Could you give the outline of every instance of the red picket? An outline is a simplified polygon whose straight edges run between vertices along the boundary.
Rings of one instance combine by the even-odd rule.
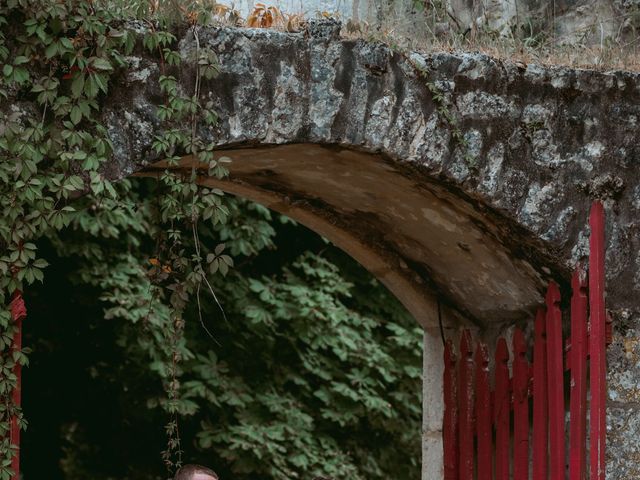
[[[546,297],[547,310],[546,317],[547,343],[547,362],[549,423],[550,435],[549,441],[550,451],[550,470],[552,479],[565,479],[565,452],[564,385],[563,350],[562,327],[562,319],[560,307],[561,298],[559,288],[554,282],[550,282]]]
[[[504,338],[500,338],[497,343],[495,355],[495,403],[494,407],[496,431],[496,458],[495,460],[496,480],[509,480],[510,475],[509,467],[510,415],[510,404],[509,371],[508,366],[509,354],[506,342]]]
[[[571,349],[569,355],[571,367],[570,400],[570,443],[569,464],[570,480],[586,480],[586,421],[587,365],[588,348],[587,335],[587,284],[586,271],[579,264],[572,278],[571,319]]]
[[[462,332],[460,343],[460,355],[458,373],[458,413],[459,417],[458,424],[459,460],[459,480],[473,480],[474,466],[473,403],[473,355],[470,332],[467,329]]]
[[[486,345],[479,343],[476,352],[476,391],[475,406],[477,449],[477,480],[493,480],[493,469],[492,458],[493,452],[492,429],[491,392],[489,382],[489,355]]]
[[[548,414],[547,391],[547,364],[546,341],[546,326],[545,311],[539,308],[536,317],[535,323],[533,379],[533,480],[546,480],[548,477]]]
[[[589,288],[590,324],[589,348],[590,352],[590,387],[591,391],[590,420],[590,479],[595,480],[604,480],[605,476],[606,395],[606,316],[604,295],[605,285],[604,256],[605,256],[604,211],[602,203],[595,201],[591,209],[590,222]]]
[[[444,370],[443,379],[444,401],[443,433],[444,463],[444,480],[458,480],[458,438],[457,425],[458,421],[457,414],[456,387],[456,358],[451,340],[447,340],[444,350]]]
[[[21,291],[15,290],[10,306],[12,319],[15,324],[16,328],[13,340],[12,348],[14,352],[18,352],[22,350],[22,323],[27,314]],[[12,415],[10,430],[10,444],[16,447],[12,458],[11,465],[12,478],[20,479],[20,427],[16,417]],[[21,365],[17,363],[14,367],[13,372],[16,378],[16,386],[12,393],[12,401],[15,406],[21,407],[21,395],[22,369]]]
[[[529,363],[527,359],[527,348],[523,332],[519,329],[515,329],[513,339],[513,350],[514,354],[513,367],[513,390],[514,412],[514,480],[528,480],[529,464],[528,453],[529,455],[529,404],[528,400],[529,396]]]

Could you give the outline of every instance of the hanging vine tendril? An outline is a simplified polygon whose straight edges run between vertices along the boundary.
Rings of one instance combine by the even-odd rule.
[[[211,18],[201,2],[123,2],[116,0],[85,2],[74,0],[4,0],[0,6],[0,98],[0,306],[0,480],[12,478],[10,464],[16,448],[8,436],[11,418],[17,418],[22,428],[26,424],[12,394],[17,386],[13,366],[26,363],[25,352],[13,350],[15,327],[8,302],[12,294],[43,278],[47,261],[39,257],[36,242],[45,232],[60,230],[74,222],[79,212],[71,199],[83,195],[85,204],[95,207],[117,200],[117,188],[101,174],[113,151],[107,129],[100,122],[102,100],[111,87],[113,77],[128,67],[124,57],[140,47],[159,57],[162,73],[158,80],[166,102],[157,110],[160,123],[152,148],[167,161],[167,167],[159,179],[161,194],[156,218],[162,241],[147,273],[151,291],[147,320],[143,323],[150,359],[156,363],[166,395],[160,403],[170,417],[166,427],[168,442],[162,457],[170,471],[182,463],[178,418],[186,411],[180,400],[180,364],[184,355],[184,310],[192,295],[199,296],[202,283],[216,297],[205,274],[214,270],[206,267],[220,262],[223,246],[218,246],[204,258],[197,234],[199,221],[224,222],[228,214],[220,191],[197,187],[200,170],[195,163],[187,172],[179,167],[179,154],[187,154],[207,167],[207,174],[222,177],[228,174],[223,161],[215,159],[213,142],[204,142],[197,134],[198,125],[213,125],[218,119],[212,105],[200,102],[201,80],[214,78],[218,72],[216,53],[198,44],[198,24]],[[178,23],[189,23],[197,45],[193,58],[184,59],[173,49],[176,39],[171,30]],[[191,94],[183,93],[174,74],[182,61],[196,62],[197,67]],[[144,19],[144,32],[129,26],[132,18]],[[165,301],[169,314],[160,314],[155,302]],[[225,255],[225,268],[232,264]]]

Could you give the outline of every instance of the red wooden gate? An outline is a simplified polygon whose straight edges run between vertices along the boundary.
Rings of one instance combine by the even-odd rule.
[[[566,479],[565,372],[569,371],[569,412],[568,475],[570,480],[585,480],[587,476],[587,451],[589,455],[589,480],[605,480],[605,456],[606,345],[609,334],[604,299],[604,211],[601,202],[593,205],[590,217],[591,232],[588,277],[583,267],[579,264],[572,278],[572,295],[570,303],[570,320],[571,336],[564,342],[560,289],[552,281],[548,287],[545,300],[546,307],[539,310],[535,319],[533,337],[533,352],[529,351],[523,331],[516,328],[510,341],[511,350],[505,338],[498,339],[494,354],[493,383],[490,376],[488,347],[480,342],[473,343],[469,330],[462,333],[457,352],[451,339],[445,344],[444,395],[444,480],[530,480],[561,480]],[[590,388],[589,445],[587,450],[587,392]]]

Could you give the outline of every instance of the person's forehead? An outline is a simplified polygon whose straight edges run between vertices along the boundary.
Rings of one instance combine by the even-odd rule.
[[[216,477],[210,475],[205,473],[195,473],[191,478],[191,480],[216,480]]]

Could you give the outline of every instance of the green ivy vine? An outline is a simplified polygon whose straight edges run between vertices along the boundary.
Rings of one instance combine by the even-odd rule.
[[[214,159],[214,144],[205,142],[197,135],[196,125],[213,125],[219,120],[211,104],[203,103],[200,94],[201,79],[212,79],[219,73],[215,53],[197,43],[199,25],[210,20],[211,14],[205,2],[130,2],[115,0],[4,0],[0,6],[0,193],[0,368],[0,463],[0,480],[11,479],[10,462],[14,449],[6,436],[12,416],[16,416],[24,429],[26,422],[19,407],[10,399],[17,380],[12,373],[15,363],[26,364],[26,351],[17,352],[11,347],[14,330],[8,305],[12,293],[43,279],[47,261],[39,257],[36,242],[42,236],[82,222],[101,211],[136,208],[119,200],[128,183],[114,184],[102,174],[114,148],[100,117],[103,101],[117,75],[128,67],[124,57],[141,48],[160,59],[161,71],[159,82],[165,100],[156,113],[162,123],[152,147],[165,160],[168,166],[159,179],[161,190],[154,212],[158,254],[150,260],[149,285],[135,292],[136,317],[144,327],[147,351],[163,381],[166,396],[160,403],[170,417],[167,427],[168,442],[163,457],[170,471],[182,462],[178,418],[187,406],[179,399],[180,365],[185,351],[183,310],[192,298],[199,300],[203,291],[216,297],[207,276],[214,273],[225,274],[233,262],[221,244],[206,252],[197,239],[201,222],[223,223],[229,215],[220,190],[197,187],[199,169],[176,169],[181,155],[191,155],[207,167],[209,176],[226,176],[225,159]],[[176,39],[171,30],[176,23],[188,24],[196,40],[195,58],[183,59],[174,48]],[[184,60],[198,66],[189,93],[179,88],[175,73]],[[94,228],[111,228],[96,221]],[[131,19],[139,19],[134,30]]]

